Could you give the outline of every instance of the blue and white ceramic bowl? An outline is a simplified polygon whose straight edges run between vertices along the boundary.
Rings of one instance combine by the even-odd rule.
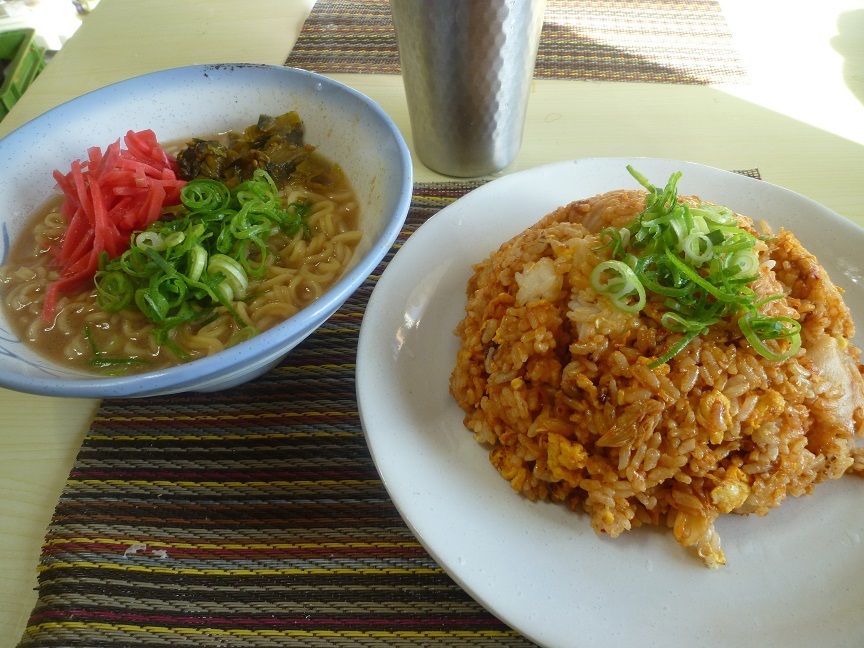
[[[84,156],[89,146],[106,146],[130,130],[153,129],[161,141],[169,142],[207,133],[243,128],[256,121],[260,114],[280,114],[295,109],[305,121],[307,141],[317,146],[322,155],[340,162],[360,199],[362,239],[351,266],[341,280],[308,307],[273,329],[223,352],[168,369],[124,377],[96,377],[57,366],[20,342],[0,313],[0,387],[38,394],[74,397],[113,397],[146,396],[186,391],[214,391],[234,386],[263,374],[332,315],[376,267],[392,245],[403,224],[410,204],[413,178],[409,151],[395,124],[373,101],[344,85],[310,72],[285,67],[239,64],[188,66],[141,76],[99,89],[51,110],[0,140],[0,263],[7,257],[10,246],[37,208],[53,193],[52,171]]]

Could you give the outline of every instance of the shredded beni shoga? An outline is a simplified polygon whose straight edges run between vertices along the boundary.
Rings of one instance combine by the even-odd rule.
[[[800,324],[792,318],[762,315],[759,311],[765,303],[784,298],[782,293],[760,298],[749,285],[759,277],[759,260],[754,248],[759,238],[740,227],[736,215],[726,207],[703,203],[696,208],[678,201],[677,184],[682,172],[673,173],[662,192],[632,167],[628,166],[628,170],[648,192],[645,209],[631,223],[619,229],[608,227],[601,232],[601,237],[611,249],[611,259],[597,264],[591,275],[591,286],[599,293],[606,295],[618,309],[630,313],[640,312],[646,305],[647,295],[651,293],[661,296],[664,309],[661,325],[669,331],[683,334],[680,340],[652,364],[652,368],[663,364],[679,353],[696,337],[706,333],[711,326],[721,321],[736,318],[741,332],[756,351],[768,360],[783,360],[797,353],[801,345]]]

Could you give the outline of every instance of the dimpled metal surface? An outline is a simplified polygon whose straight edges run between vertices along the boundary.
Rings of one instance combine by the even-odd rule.
[[[519,150],[546,0],[391,0],[390,5],[396,32],[410,118],[415,152],[422,163],[441,174],[463,177],[475,177],[498,171],[513,161]]]

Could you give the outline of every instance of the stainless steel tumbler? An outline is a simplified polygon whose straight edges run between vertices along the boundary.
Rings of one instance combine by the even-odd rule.
[[[389,0],[396,34],[415,151],[421,162],[434,171],[450,176],[473,177],[490,174],[510,164],[519,152],[546,0]]]

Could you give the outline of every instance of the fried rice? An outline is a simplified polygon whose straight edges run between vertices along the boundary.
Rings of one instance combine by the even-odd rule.
[[[817,483],[852,473],[864,474],[864,451],[855,444],[864,427],[864,381],[859,350],[851,343],[855,327],[841,292],[813,256],[785,229],[775,234],[760,225],[758,245],[759,277],[751,286],[759,295],[784,294],[761,308],[772,315],[791,317],[801,323],[801,349],[786,360],[769,361],[754,350],[732,320],[719,322],[666,362],[650,368],[682,335],[660,326],[656,299],[635,315],[622,312],[590,286],[591,269],[610,257],[598,234],[606,226],[626,226],[646,207],[645,191],[621,190],[577,201],[553,212],[475,266],[467,288],[466,316],[456,330],[461,343],[449,390],[466,414],[464,423],[479,442],[490,446],[489,459],[514,490],[530,499],[560,501],[573,510],[585,509],[595,532],[613,537],[644,524],[668,526],[679,544],[692,549],[710,568],[726,564],[715,522],[720,514],[766,514],[790,496],[808,495]],[[740,227],[757,234],[753,221],[737,214]],[[692,196],[678,199],[694,205],[702,201]]]

